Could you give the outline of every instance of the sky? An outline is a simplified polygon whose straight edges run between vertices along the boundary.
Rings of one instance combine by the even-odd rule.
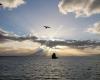
[[[85,40],[100,40],[100,0],[0,0],[0,42],[0,52],[5,52],[5,54],[8,54],[14,51],[15,53],[16,51],[19,53],[27,53],[27,51],[31,52],[39,47],[41,45],[38,43],[33,43],[33,41],[27,40],[26,40],[25,36],[32,36],[31,39],[33,39],[37,38],[42,40],[46,39],[51,40]],[[49,26],[52,28],[46,29],[42,26]],[[79,51],[75,50],[73,52],[79,53],[81,52]],[[98,54],[100,51],[95,50]],[[83,54],[84,52],[83,50],[81,53]],[[68,53],[70,50],[70,48],[66,48],[69,49]],[[30,39],[30,37],[26,37],[29,39]],[[20,37],[20,38],[17,37],[21,36]],[[16,46],[14,45],[15,43],[16,45]],[[25,46],[24,48],[22,47]],[[19,45],[20,43],[20,47]]]
[[[86,10],[82,11],[82,9],[74,9],[72,5],[76,5],[76,8],[84,8],[84,6],[79,6],[82,5],[82,0],[76,0],[76,2],[74,2],[74,0],[38,0],[19,0],[19,2],[16,1],[18,0],[0,0],[1,3],[4,4],[4,5],[0,7],[0,28],[1,28],[10,32],[12,32],[18,35],[23,35],[32,34],[39,37],[44,37],[49,38],[53,37],[65,39],[100,39],[99,36],[99,32],[95,32],[92,30],[90,30],[90,28],[94,29],[94,24],[98,23],[100,28],[100,13],[99,15],[100,10],[100,6],[96,7],[94,7],[94,12]],[[47,30],[46,30],[40,26],[44,26],[46,25],[52,27],[51,29]],[[86,1],[92,1],[90,0],[85,0],[83,3],[85,4]],[[94,0],[97,1],[99,6],[100,1],[98,0]],[[89,3],[85,6],[87,6],[91,3],[90,2],[86,2]],[[15,5],[13,1],[15,1],[16,4]],[[6,3],[10,3],[8,4],[10,5],[6,5]],[[95,2],[93,5],[95,6]],[[4,3],[2,2],[6,2]]]

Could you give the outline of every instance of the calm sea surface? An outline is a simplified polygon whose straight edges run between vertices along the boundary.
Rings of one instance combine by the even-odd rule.
[[[70,57],[54,59],[47,58],[31,57],[0,57],[0,80],[100,80],[100,58],[96,59],[98,58],[80,58],[74,57],[70,58]]]

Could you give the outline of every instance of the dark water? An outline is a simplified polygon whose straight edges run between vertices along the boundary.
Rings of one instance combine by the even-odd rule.
[[[85,58],[61,58],[53,60],[52,59],[44,58],[25,57],[0,57],[0,80],[100,80],[100,59],[98,58],[99,59]]]

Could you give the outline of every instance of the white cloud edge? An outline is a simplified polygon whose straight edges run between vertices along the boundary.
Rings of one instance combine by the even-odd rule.
[[[16,8],[21,5],[26,3],[25,0],[0,0],[0,2],[2,5],[2,6],[4,9],[7,8],[11,10],[11,9]]]
[[[62,14],[75,13],[76,17],[86,17],[90,16],[94,14],[100,14],[100,1],[96,0],[69,0],[71,1],[67,0],[61,0],[58,5],[59,10]],[[97,5],[96,6],[96,4],[97,4]],[[74,5],[74,6],[73,7],[73,5]]]
[[[88,32],[94,34],[99,34],[100,36],[100,21],[97,22],[87,28],[86,32]]]

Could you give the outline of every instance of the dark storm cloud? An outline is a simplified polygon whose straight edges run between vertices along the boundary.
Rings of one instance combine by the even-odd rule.
[[[74,12],[76,15],[77,16],[89,16],[93,14],[100,14],[100,0],[61,0],[58,5],[59,9],[60,12],[64,14],[66,14],[70,12]]]

